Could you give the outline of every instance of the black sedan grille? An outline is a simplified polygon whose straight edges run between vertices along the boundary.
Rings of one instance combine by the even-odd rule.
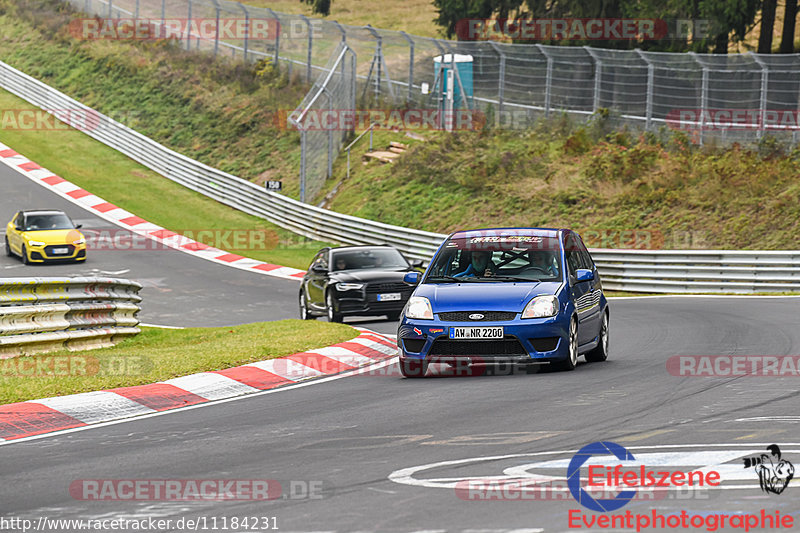
[[[512,336],[508,336],[502,339],[492,340],[454,340],[439,338],[435,340],[428,355],[435,356],[524,356],[528,354],[517,338]]]
[[[409,292],[413,289],[411,286],[403,282],[385,282],[381,283],[371,283],[366,286],[366,292],[369,293],[404,292]]]
[[[442,312],[438,313],[439,319],[444,321],[461,322],[499,321],[509,321],[514,319],[516,315],[516,312],[494,311],[460,311],[456,312]],[[483,315],[483,318],[477,319],[471,319],[469,315],[479,314]]]

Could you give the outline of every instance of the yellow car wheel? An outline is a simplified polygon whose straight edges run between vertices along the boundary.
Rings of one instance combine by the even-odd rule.
[[[27,265],[31,264],[29,259],[25,245],[23,245],[21,251],[21,258],[23,265]]]
[[[7,238],[6,237],[5,244],[5,252],[7,256],[11,257],[12,255],[12,254],[9,243]]]

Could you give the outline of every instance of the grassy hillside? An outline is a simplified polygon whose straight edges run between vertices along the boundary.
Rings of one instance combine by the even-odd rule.
[[[540,124],[532,131],[486,131],[482,133],[426,134],[429,142],[416,142],[394,165],[355,164],[351,179],[343,182],[330,208],[389,223],[445,232],[460,228],[495,226],[566,226],[580,230],[592,246],[625,247],[797,249],[800,226],[800,150],[785,152],[769,140],[751,149],[736,146],[728,150],[695,147],[681,134],[641,135],[622,132],[609,133],[601,120],[587,126],[576,126],[563,117]],[[393,140],[408,142],[401,135],[384,132],[375,143],[379,146]]]
[[[280,176],[288,193],[298,191],[299,134],[274,127],[273,110],[293,109],[309,89],[305,84],[287,79],[284,73],[263,64],[254,66],[213,60],[212,56],[184,51],[166,41],[150,42],[78,41],[68,35],[69,6],[56,0],[47,0],[43,2],[0,0],[0,59],[174,149],[188,156],[244,178],[255,180]]]

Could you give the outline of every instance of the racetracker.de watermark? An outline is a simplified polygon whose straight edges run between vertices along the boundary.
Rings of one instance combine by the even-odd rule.
[[[95,110],[75,108],[63,108],[59,109],[0,109],[0,130],[39,131],[64,131],[72,129],[83,131],[95,131],[101,126],[101,116]]]
[[[69,484],[69,493],[73,499],[83,501],[248,501],[291,500],[320,500],[331,488],[329,484],[321,480],[291,480],[285,481],[270,479],[78,479]]]
[[[758,130],[797,131],[800,127],[800,110],[772,110],[720,108],[718,109],[674,109],[669,111],[665,119],[668,126],[673,129],[690,131],[701,130]]]
[[[178,231],[162,230],[155,232],[151,236],[122,229],[82,229],[88,251],[159,251],[172,250],[177,248],[201,250],[211,247],[226,251],[252,251],[271,250],[280,247],[278,234],[274,230],[260,229],[183,229]]]
[[[665,367],[671,376],[685,377],[800,377],[800,356],[787,355],[783,356],[755,355],[682,355],[669,357]]]
[[[304,131],[346,131],[367,129],[372,125],[374,129],[387,130],[397,129],[406,130],[431,130],[435,131],[446,130],[481,131],[486,125],[486,115],[479,110],[457,109],[450,111],[438,109],[309,109],[301,115],[294,113],[294,110],[281,110],[273,114],[271,120],[274,126],[279,129],[298,129]]]
[[[704,19],[649,19],[627,18],[521,18],[511,19],[492,18],[484,19],[472,18],[459,20],[454,27],[460,41],[521,41],[618,40],[645,41],[675,39],[696,39],[709,37],[712,32],[712,22]]]
[[[42,355],[35,357],[14,357],[0,360],[0,377],[11,378],[41,378],[95,376],[139,376],[149,374],[153,366],[153,361],[146,356],[130,355],[109,356],[101,358],[89,355],[71,355],[57,356]]]
[[[68,26],[69,33],[73,38],[81,40],[138,40],[183,39],[189,38],[212,41],[217,40],[274,40],[281,30],[278,20],[267,18],[177,18],[156,19],[134,18],[78,18],[71,20]]]

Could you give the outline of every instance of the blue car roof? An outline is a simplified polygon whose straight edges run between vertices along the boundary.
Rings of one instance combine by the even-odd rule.
[[[551,228],[536,228],[514,227],[505,227],[503,228],[487,228],[466,230],[462,230],[452,233],[448,238],[466,238],[489,235],[494,233],[511,236],[521,235],[532,236],[538,236],[552,238],[558,237],[560,231],[570,231],[566,230]]]

